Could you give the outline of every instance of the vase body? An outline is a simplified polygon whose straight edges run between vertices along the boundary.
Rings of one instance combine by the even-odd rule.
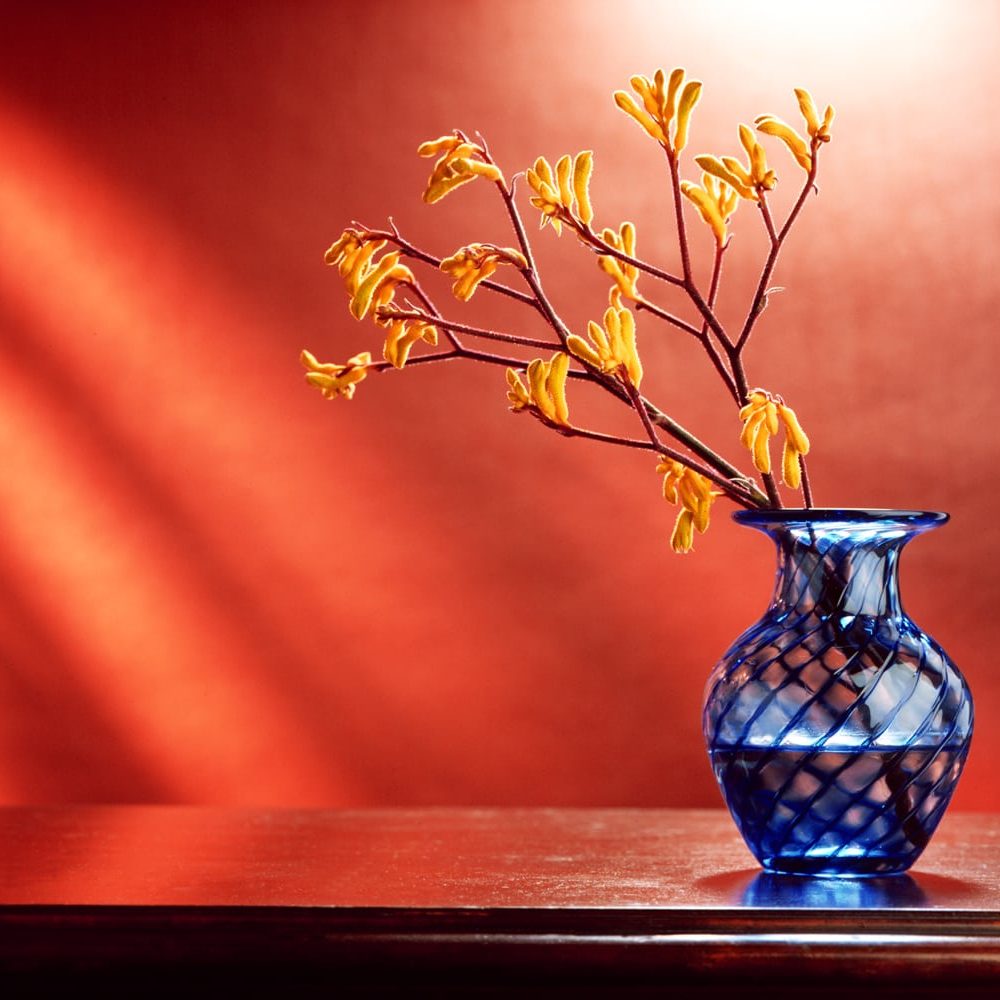
[[[919,511],[737,511],[735,520],[767,532],[778,545],[778,570],[774,598],[762,618],[735,641],[711,674],[706,689],[703,725],[712,766],[727,804],[746,843],[765,869],[785,873],[854,876],[904,872],[920,854],[941,818],[964,766],[973,727],[972,699],[963,677],[942,648],[903,613],[898,590],[898,559],[903,546],[916,535],[946,521],[947,515]]]

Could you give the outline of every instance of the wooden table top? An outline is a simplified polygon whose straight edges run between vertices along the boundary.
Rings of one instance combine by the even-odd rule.
[[[859,982],[908,983],[908,996],[929,983],[986,981],[1000,975],[1000,817],[959,812],[946,816],[931,845],[910,875],[850,880],[767,875],[760,871],[722,810],[514,809],[244,810],[162,806],[0,808],[0,969],[36,976],[43,970],[115,969],[126,957],[131,969],[190,963],[258,968],[285,975],[290,967],[353,982],[354,975],[396,975],[400,967],[440,983],[457,967],[473,978],[485,968],[496,983],[521,974],[550,985],[568,974],[590,989],[610,974],[615,984],[651,985],[668,973],[674,981],[759,975],[853,977]]]

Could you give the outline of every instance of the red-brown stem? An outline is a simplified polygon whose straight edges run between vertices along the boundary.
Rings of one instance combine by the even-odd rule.
[[[528,265],[527,269],[522,269],[522,273],[532,292],[539,308],[555,331],[561,343],[565,345],[570,332],[557,314],[545,295],[538,277],[531,248],[513,196],[514,195],[513,179],[509,188],[502,181],[497,181],[496,185],[503,199],[520,246]]]
[[[735,380],[730,372],[726,369],[722,358],[709,335],[710,329],[707,320],[703,320],[700,338],[715,367],[733,396],[738,405],[742,406]],[[724,254],[729,243],[721,244],[717,243],[715,253],[707,305],[709,310],[714,314],[715,305],[719,288]]]
[[[440,313],[429,298],[423,291],[418,282],[414,281],[405,282],[431,315],[427,316],[417,313],[409,318],[430,318],[438,323],[442,318]],[[458,338],[444,324],[440,323],[445,329],[446,337],[456,350],[461,350],[462,346]],[[389,315],[388,310],[380,315]]]
[[[560,426],[555,428],[560,433],[568,437],[581,437],[606,443],[619,445],[644,450],[657,451],[658,449],[649,441],[621,437],[600,432],[587,430],[573,426],[565,427]]]
[[[749,387],[742,359],[742,355],[756,322],[766,303],[767,290],[785,238],[803,206],[810,191],[814,186],[817,169],[817,154],[819,142],[813,138],[811,145],[811,166],[805,183],[783,226],[776,233],[764,192],[759,190],[759,202],[763,220],[771,242],[771,247],[761,273],[747,316],[740,334],[728,354],[741,401],[748,399]],[[779,509],[782,505],[773,475],[764,473],[762,477],[769,499]]]
[[[664,446],[657,434],[649,415],[645,401],[631,381],[626,377],[622,381],[632,405],[638,415],[651,442],[659,453],[672,458],[693,469],[721,487],[728,497],[745,506],[750,507],[756,506],[736,485],[721,476],[713,470],[692,461],[689,457]]]
[[[704,322],[714,334],[728,355],[732,347],[732,342],[712,309],[702,296],[694,281],[690,261],[690,254],[683,212],[683,198],[680,182],[678,158],[671,152],[665,149],[669,166],[676,224],[684,274],[683,287],[703,318]]]
[[[774,478],[774,474],[770,472],[761,472],[760,477],[764,482],[764,488],[767,492],[767,498],[771,501],[771,505],[776,510],[780,510],[784,505],[781,501],[781,495],[778,491],[778,485]]]
[[[720,282],[723,258],[728,243],[722,244],[717,243],[714,258],[708,298],[707,303],[709,309],[714,310]],[[707,321],[703,321],[701,332],[702,336],[707,336],[709,328]]]
[[[415,310],[401,310],[384,308],[379,311],[379,316],[390,319],[410,319],[427,321],[448,331],[453,331],[481,338],[509,343],[540,350],[562,350],[559,343],[528,338],[506,333],[479,328],[447,320],[437,314],[431,315]]]
[[[734,346],[715,314],[711,305],[703,299],[694,281],[691,270],[689,250],[683,212],[683,202],[677,157],[667,150],[667,157],[670,173],[675,215],[684,273],[684,288],[702,316],[705,327],[714,333],[730,361],[734,389],[733,396],[739,407],[745,399],[748,388],[745,374]],[[781,501],[772,478],[765,475],[763,479],[769,504],[780,509]],[[724,367],[720,360],[716,367],[721,376]],[[707,346],[710,342],[706,331],[705,342]]]
[[[649,312],[698,339],[702,339],[698,328],[674,315],[657,305],[643,298],[634,300],[637,311],[644,310]]]
[[[574,228],[578,235],[586,242],[591,245],[600,256],[610,256],[639,269],[670,284],[680,287],[684,287],[684,280],[645,261],[629,254],[610,245],[588,226]]]
[[[651,423],[665,430],[668,434],[722,474],[721,483],[728,483],[732,489],[742,489],[730,481],[747,482],[746,494],[752,506],[763,506],[768,498],[760,492],[753,480],[706,445],[693,434],[644,397],[641,397],[644,412]],[[634,405],[628,392],[620,379],[592,368],[578,358],[593,381],[634,409]],[[664,454],[686,462],[698,471],[703,471],[703,467],[694,465],[689,457],[677,452],[665,450]],[[574,370],[570,370],[570,375],[577,374]]]
[[[591,230],[576,230],[590,242],[600,255],[609,255],[654,276],[684,288],[688,293],[706,324],[723,346],[727,353],[731,352],[732,344],[717,318],[694,286],[638,258],[623,252],[607,244]],[[647,310],[692,335],[701,338],[697,328],[660,308],[647,300],[636,301],[636,309]],[[721,363],[715,365],[717,370],[727,383],[732,381]]]
[[[524,370],[528,363],[523,359],[512,358],[468,348],[464,348],[450,356],[460,357],[487,363],[502,365],[519,370]],[[594,382],[594,377],[590,372],[583,370],[572,369],[568,370],[568,377]]]
[[[798,456],[801,472],[801,483],[805,508],[810,510],[813,506],[813,500],[811,486],[805,459],[801,454]]]
[[[813,189],[817,171],[819,142],[814,138],[811,143],[811,166],[804,185],[783,226],[771,239],[771,248],[762,270],[748,314],[735,346],[737,352],[742,352],[752,332],[755,322],[763,310],[770,280],[778,259],[782,245],[792,225],[803,207],[809,192]],[[762,191],[760,195],[765,224],[768,224],[769,212],[764,201],[764,196]],[[769,226],[769,232],[774,233],[773,221]]]
[[[425,363],[450,360],[461,356],[459,352],[452,350],[453,351],[440,352],[432,354],[422,355],[410,358],[406,362],[406,366],[410,366]],[[373,363],[366,368],[376,372],[380,372],[397,367],[388,361],[382,361]]]
[[[783,505],[777,487],[776,482],[772,473],[762,473],[761,477],[763,481],[768,497],[772,505],[776,509],[782,509]]]
[[[722,358],[707,334],[709,327],[707,320],[703,317],[703,325],[701,330],[645,298],[635,299],[636,311],[647,311],[668,323],[686,332],[700,341],[705,348],[715,368],[731,393],[736,397],[736,387],[731,375],[726,369]],[[590,229],[581,234],[587,236],[588,240],[601,248],[607,248],[611,254],[635,266],[639,266],[641,262],[615,249],[596,236]],[[708,306],[709,310],[713,310],[721,264],[722,247],[717,249]],[[646,269],[661,276],[665,276],[674,283],[684,286],[684,279],[677,279],[647,264]]]
[[[635,302],[637,311],[647,311],[689,333],[704,346],[714,366],[730,392],[735,397],[737,391],[732,377],[725,365],[715,346],[706,335],[695,327],[673,316],[654,304],[645,299],[640,299]]]
[[[751,497],[754,506],[761,507],[766,506],[768,499],[757,487],[753,479],[749,477],[706,446],[693,435],[643,397],[643,403],[652,423],[661,428],[706,462],[719,471],[723,478],[720,482],[725,482],[735,489],[741,489],[733,481],[747,484],[746,495]],[[683,461],[700,471],[703,467],[693,465],[689,456],[665,451],[664,453]]]
[[[690,254],[683,211],[682,193],[680,186],[678,157],[674,152],[664,147],[664,151],[668,162],[672,189],[676,226],[680,248],[684,286],[690,290],[694,287],[690,259]]]
[[[654,430],[650,436],[650,448],[687,465],[717,484],[736,502],[748,507],[760,507],[763,496],[753,490],[752,480],[712,451],[688,431],[641,396],[640,418],[648,434],[652,423],[658,425],[704,460],[721,471],[721,475],[710,468],[695,461],[690,457],[663,444]],[[522,370],[526,364],[524,360],[463,347],[451,351],[413,357],[407,361],[407,365],[439,361],[466,359]],[[569,369],[568,377],[598,384],[635,408],[629,393],[620,380],[588,370]],[[373,371],[382,371],[394,366],[386,360],[369,366]],[[610,441],[612,436],[588,431],[587,435],[599,440]],[[749,483],[745,492],[735,481]]]
[[[789,214],[778,235],[779,242],[783,241],[794,223],[806,200],[810,191],[815,187],[815,180],[818,169],[818,151],[822,143],[814,139],[811,143],[811,166],[807,181],[799,195],[797,200]]]
[[[763,190],[759,194],[758,207],[760,211],[772,245],[778,240],[766,196]]]
[[[649,439],[656,448],[661,448],[661,443],[638,390],[627,376],[622,381],[626,392],[633,408],[637,413]]]
[[[734,502],[751,509],[757,506],[749,498],[741,494],[732,492],[733,485],[720,477],[710,469],[699,464],[683,454],[660,443],[625,438],[587,430],[571,426],[559,426],[543,421],[561,434],[568,437],[581,437],[606,443],[630,447],[642,450],[652,451],[658,455],[669,457],[704,476],[726,490],[727,494]]]
[[[589,227],[576,228],[577,233],[601,256],[611,256],[642,271],[676,286],[684,288],[704,319],[718,339],[727,349],[731,348],[731,343],[721,324],[711,311],[692,282],[688,282],[641,259],[628,254],[608,244]],[[673,317],[668,321],[690,331],[696,331],[696,328]]]
[[[746,481],[746,476],[703,443],[695,435],[643,398],[644,425],[651,421],[662,428],[710,465],[720,470],[731,479]],[[620,380],[584,366],[584,370],[571,369],[568,376],[594,382],[629,404],[630,396]],[[435,315],[428,317],[416,311],[392,310],[383,310],[381,314],[389,317],[431,319],[441,327],[454,326],[460,331],[473,335],[490,335],[493,331],[484,331],[461,324],[452,324],[440,317],[429,300],[425,300],[428,310]],[[524,368],[525,361],[471,350],[460,344],[448,358],[460,356],[518,368]],[[560,345],[507,335],[500,335],[494,338],[525,346],[539,346],[546,350],[559,349]],[[728,484],[729,480],[717,476],[720,484]],[[726,492],[732,495],[734,488],[730,483]],[[750,505],[756,505],[759,499],[754,496]],[[678,460],[684,460],[682,453],[676,453]]]

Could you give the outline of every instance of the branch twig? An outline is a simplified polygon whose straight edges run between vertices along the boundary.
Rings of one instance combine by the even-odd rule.
[[[512,334],[475,327],[445,319],[437,313],[430,314],[417,310],[406,310],[383,308],[379,312],[379,316],[388,319],[408,319],[425,321],[442,328],[447,332],[452,331],[467,334],[471,336],[514,344],[540,350],[560,350],[562,346],[558,343],[534,339]]]

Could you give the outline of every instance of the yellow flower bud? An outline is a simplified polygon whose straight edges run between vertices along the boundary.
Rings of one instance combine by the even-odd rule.
[[[740,419],[745,422],[740,438],[742,444],[751,451],[754,467],[765,474],[772,470],[769,447],[770,438],[779,432],[781,425],[785,427],[785,438],[782,457],[782,479],[789,488],[797,489],[801,484],[800,456],[806,455],[810,449],[809,441],[793,410],[779,398],[762,389],[755,389],[748,395],[748,402],[740,411]]]
[[[530,395],[528,390],[522,382],[517,372],[511,368],[507,368],[506,373],[508,385],[507,399],[512,403],[511,408],[515,413],[530,406]]]
[[[783,448],[782,461],[782,480],[789,488],[798,489],[801,484],[801,476],[800,453],[790,446],[790,441],[786,438]]]
[[[610,255],[599,255],[598,266],[616,282],[611,294],[617,293],[636,302],[641,298],[636,287],[639,274],[638,267]],[[631,256],[635,256],[635,228],[631,222],[623,222],[618,233],[606,228],[601,237],[606,244]]]
[[[789,125],[775,116],[765,115],[759,117],[754,121],[759,132],[777,137],[783,141],[801,167],[808,172],[812,170],[812,157],[808,146],[803,138]]]
[[[366,272],[359,283],[350,304],[350,312],[358,320],[364,318],[368,311],[375,293],[381,284],[389,278],[390,274],[399,262],[399,252],[392,252],[383,256],[377,264]]]
[[[567,346],[571,353],[583,360],[593,367],[602,369],[602,361],[600,356],[596,350],[581,337],[571,333],[567,338]]]
[[[685,85],[679,102],[677,114],[677,123],[673,146],[675,154],[679,154],[686,146],[690,117],[694,107],[700,97],[702,86],[701,82],[691,81]]]
[[[588,323],[589,344],[581,337],[570,335],[567,342],[570,351],[602,372],[613,374],[622,379],[626,377],[631,384],[637,388],[641,385],[643,370],[636,346],[636,328],[633,314],[626,308],[612,306],[605,311],[603,318],[603,327],[592,321]]]
[[[645,110],[638,107],[630,95],[623,91],[616,91],[614,95],[615,101],[619,108],[635,120],[647,133],[651,137],[663,145],[667,145],[667,139],[663,129]]]
[[[712,229],[719,247],[723,245],[727,234],[725,222],[721,216],[717,206],[706,190],[689,181],[682,181],[681,186],[682,194],[690,200],[698,210],[706,224]]]
[[[802,88],[795,88],[794,92],[798,100],[800,111],[806,123],[808,134],[814,137],[818,132],[821,126],[816,107],[812,97],[808,91]]]
[[[677,68],[672,71],[663,104],[663,114],[664,120],[668,123],[674,119],[675,109],[676,96],[684,80],[685,70],[681,68]]]
[[[566,154],[557,161],[555,172],[544,157],[539,157],[532,168],[526,170],[526,179],[534,194],[530,201],[542,213],[541,226],[549,221],[559,234],[563,222],[582,232],[594,217],[589,195],[589,180],[592,168],[592,151],[583,151],[574,158]]]
[[[695,206],[706,223],[713,230],[718,246],[724,246],[727,238],[727,228],[728,222],[736,208],[739,200],[736,192],[728,182],[718,181],[706,171],[702,178],[703,188],[688,181],[681,182],[681,191]]]
[[[590,150],[578,153],[574,161],[573,186],[574,194],[578,208],[578,216],[584,225],[589,225],[594,215],[589,193],[589,182],[592,170],[593,154]]]
[[[810,451],[810,442],[802,428],[794,411],[784,403],[779,403],[776,408],[778,414],[785,425],[788,438],[792,443],[795,450],[804,455]]]
[[[682,507],[677,517],[671,539],[671,547],[675,553],[685,554],[693,550],[694,530],[694,517],[692,511]]]
[[[565,387],[569,366],[569,355],[559,351],[547,362],[539,358],[530,362],[527,368],[527,388],[521,381],[516,371],[507,368],[508,397],[515,412],[525,409],[532,409],[535,414],[550,424],[568,426],[569,420]]]
[[[656,472],[664,474],[663,489],[664,498],[669,502],[682,505],[675,523],[671,543],[673,550],[679,553],[689,552],[693,547],[694,532],[704,533],[709,525],[711,507],[716,497],[722,495],[720,491],[713,489],[710,480],[675,459],[661,455]]]
[[[356,387],[367,375],[368,368],[371,364],[371,356],[369,352],[362,352],[353,357],[345,364],[320,363],[312,353],[304,349],[300,355],[300,361],[306,369],[306,381],[320,391],[324,398],[333,399],[339,396],[348,399],[353,398]]]
[[[471,142],[456,133],[423,143],[418,148],[418,155],[425,157],[438,156],[428,181],[422,200],[429,204],[433,204],[457,188],[480,176],[504,185],[503,175],[497,166],[491,163],[484,149],[479,145]]]
[[[695,158],[695,162],[707,173],[721,180],[731,187],[743,198],[755,201],[759,200],[757,193],[753,190],[752,179],[747,171],[741,167],[739,174],[715,156],[707,155],[700,155]]]
[[[652,82],[646,76],[637,75],[630,78],[632,89],[642,101],[642,107],[626,91],[618,91],[613,95],[617,106],[632,118],[654,139],[675,157],[686,147],[691,114],[700,96],[702,84],[696,80],[684,84],[685,70],[678,68],[671,73],[665,93],[664,86],[667,80],[662,69],[657,70]],[[671,139],[671,126],[674,134]]]
[[[433,345],[438,342],[437,328],[421,320],[394,319],[390,322],[383,350],[383,358],[398,369],[402,369],[408,360],[411,349],[419,339]]]
[[[440,269],[456,279],[452,287],[453,294],[461,301],[469,301],[479,284],[495,272],[499,264],[508,264],[523,269],[527,269],[527,262],[523,254],[512,248],[504,248],[489,244],[474,243],[459,249],[453,255],[441,261]]]

